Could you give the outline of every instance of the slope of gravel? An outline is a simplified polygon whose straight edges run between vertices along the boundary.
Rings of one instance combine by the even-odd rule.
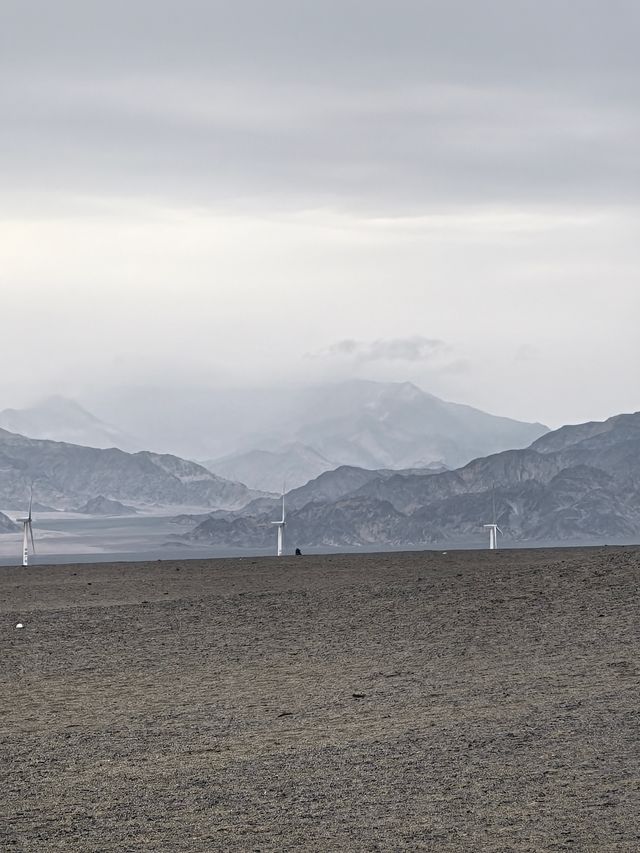
[[[640,851],[639,550],[629,549],[525,551],[425,553],[60,566],[0,570],[0,850],[59,851],[437,851]]]

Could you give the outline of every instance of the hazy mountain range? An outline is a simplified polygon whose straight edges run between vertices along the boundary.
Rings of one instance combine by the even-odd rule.
[[[281,492],[284,483],[288,489],[300,486],[324,472],[346,464],[371,469],[389,468],[456,467],[476,457],[508,448],[524,447],[548,430],[543,426],[490,415],[467,406],[446,402],[409,383],[355,381],[276,391],[269,389],[202,392],[187,388],[180,391],[156,393],[151,389],[113,391],[110,401],[95,399],[104,420],[72,400],[54,396],[24,410],[6,409],[0,413],[0,427],[26,436],[100,448],[116,447],[130,452],[144,450],[198,460],[213,473],[256,490]]]
[[[324,474],[306,486],[287,495],[288,516],[287,537],[290,546],[405,546],[452,542],[479,542],[485,538],[482,525],[495,519],[504,532],[504,543],[562,540],[581,541],[625,540],[640,536],[640,413],[613,417],[604,422],[563,427],[534,441],[528,449],[507,451],[477,459],[456,470],[439,473],[372,471],[344,468]],[[220,544],[270,547],[274,534],[269,524],[278,508],[277,501],[256,501],[240,513],[222,514],[203,520],[190,534],[193,540]]]
[[[290,546],[418,546],[436,543],[481,543],[485,537],[482,525],[495,519],[504,532],[504,544],[549,541],[624,541],[640,535],[640,413],[615,417],[603,422],[564,427],[556,431],[497,418],[433,398],[409,384],[354,383],[330,400],[315,398],[320,409],[307,411],[305,423],[294,423],[296,434],[335,456],[417,462],[412,467],[339,465],[286,492],[287,540]],[[90,515],[122,515],[144,507],[202,507],[201,515],[181,516],[187,540],[219,546],[272,548],[272,521],[280,511],[278,496],[216,475],[199,464],[173,455],[144,451],[134,453],[26,437],[0,429],[0,505],[13,510],[27,504],[31,482],[35,482],[35,506],[79,510]],[[303,478],[305,466],[320,468],[334,460],[297,440],[278,451],[240,453],[226,460],[229,472],[242,463],[247,473],[254,469],[266,477]],[[531,432],[538,437],[526,447],[480,456],[450,470],[427,455],[450,459],[470,453],[473,446],[500,444]],[[100,422],[77,406],[54,400],[54,410],[97,430]],[[15,530],[5,517],[0,519],[0,531]],[[40,418],[46,405],[34,408]],[[61,416],[55,428],[65,425]]]
[[[286,481],[290,488],[301,485],[320,473],[344,465],[374,469],[385,468],[400,469],[434,466],[456,467],[477,456],[513,447],[524,447],[548,430],[543,425],[524,423],[487,414],[470,407],[443,401],[410,383],[387,383],[360,381],[350,381],[306,390],[302,394],[301,407],[263,436],[253,434],[252,439],[258,449],[203,463],[214,472],[244,482],[254,488],[278,490],[287,471]]]

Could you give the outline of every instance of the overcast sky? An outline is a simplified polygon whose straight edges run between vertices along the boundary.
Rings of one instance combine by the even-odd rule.
[[[635,0],[441,0],[268,0],[126,0],[3,0],[0,9],[0,356],[0,407],[25,404],[46,393],[77,395],[119,383],[230,385],[285,384],[354,376],[415,381],[428,391],[501,414],[558,425],[640,409],[640,50],[640,4]]]

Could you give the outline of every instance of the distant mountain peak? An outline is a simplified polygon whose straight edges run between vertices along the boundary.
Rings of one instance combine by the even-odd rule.
[[[115,427],[100,420],[76,401],[60,395],[51,395],[24,409],[8,408],[0,412],[0,426],[8,431],[36,439],[59,441],[86,446],[101,448],[117,447],[124,450],[137,449],[137,442],[130,436]]]
[[[438,466],[456,468],[474,458],[510,448],[525,447],[548,430],[544,426],[491,415],[471,407],[441,400],[410,382],[381,382],[364,379],[349,379],[301,389],[297,394],[282,395],[280,408],[270,411],[269,427],[261,431],[261,414],[247,406],[252,432],[247,435],[236,434],[234,451],[216,456],[198,456],[211,471],[261,490],[279,490],[284,478],[289,486],[300,486],[324,472],[345,465],[375,470],[384,468],[397,469]]]

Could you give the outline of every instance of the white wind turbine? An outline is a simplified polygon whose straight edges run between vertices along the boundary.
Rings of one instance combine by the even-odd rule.
[[[285,498],[284,489],[283,487],[282,500],[282,516],[281,520],[271,522],[272,524],[277,525],[277,556],[282,556],[284,547],[284,530],[286,522],[285,519]]]
[[[32,524],[32,492],[31,492],[28,515],[26,518],[21,518],[17,519],[18,523],[22,523],[23,527],[22,552],[22,567],[28,567],[29,545],[29,539],[30,537],[32,553],[35,555],[35,545]]]
[[[496,522],[495,497],[495,491],[493,487],[492,491],[493,521],[491,524],[485,524],[484,528],[489,530],[489,550],[497,550],[498,546],[498,541],[497,537],[498,533],[504,535],[502,530],[499,527]]]

